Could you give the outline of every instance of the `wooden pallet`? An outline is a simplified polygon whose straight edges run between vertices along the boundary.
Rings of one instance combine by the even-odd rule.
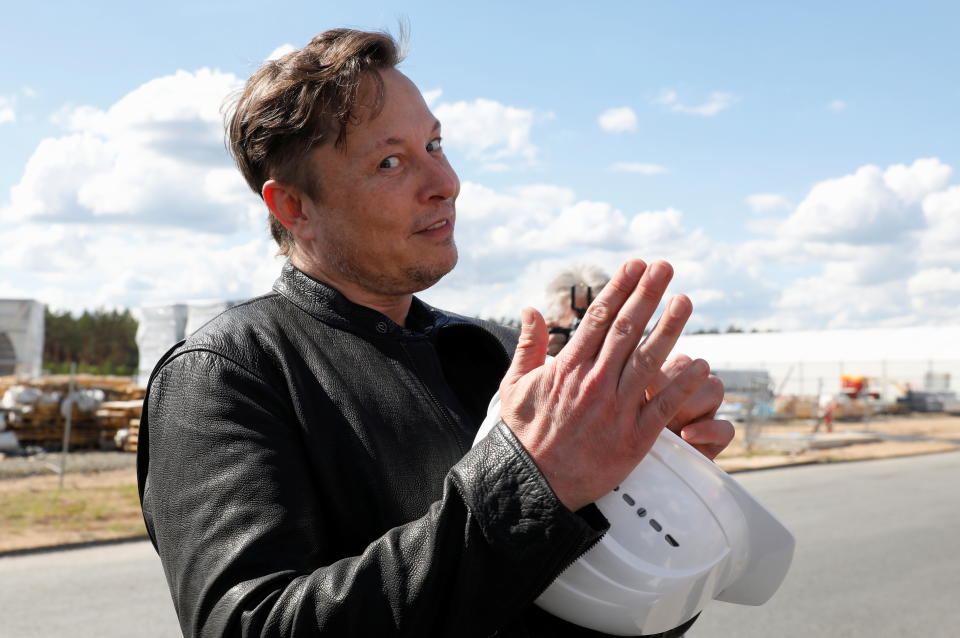
[[[114,377],[91,375],[75,375],[72,379],[74,389],[100,389],[109,400],[101,403],[95,413],[81,412],[75,404],[71,414],[70,447],[74,449],[97,448],[111,445],[120,429],[130,428],[132,419],[139,423],[144,389],[134,386],[129,377]],[[9,426],[15,433],[21,445],[57,448],[62,446],[65,424],[60,402],[44,400],[32,405],[19,406],[10,411],[12,415]],[[0,377],[0,396],[15,384],[35,388],[44,394],[66,396],[72,383],[69,375],[51,375],[35,379],[19,376]]]

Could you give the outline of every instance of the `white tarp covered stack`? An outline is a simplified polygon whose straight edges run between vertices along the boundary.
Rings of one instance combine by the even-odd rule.
[[[164,353],[178,341],[184,338],[188,309],[185,303],[140,307],[138,315],[138,325],[136,340],[139,353],[139,360],[137,381],[138,385],[145,386],[154,367]]]
[[[44,304],[33,300],[8,299],[0,301],[0,376],[13,374],[34,377],[41,375],[45,321]]]
[[[206,323],[220,314],[230,307],[237,304],[231,301],[216,301],[218,302],[196,303],[190,303],[188,306],[188,314],[184,337],[192,334]]]
[[[232,301],[184,303],[148,306],[141,307],[138,312],[139,323],[136,338],[139,354],[139,361],[137,382],[141,387],[146,385],[153,368],[166,351],[177,342],[194,332],[222,312],[236,304]]]

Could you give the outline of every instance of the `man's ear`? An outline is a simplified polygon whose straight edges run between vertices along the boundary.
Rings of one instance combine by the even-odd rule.
[[[261,193],[264,201],[274,217],[286,228],[292,233],[296,234],[297,229],[302,228],[302,224],[307,221],[306,209],[310,207],[309,199],[300,190],[273,179],[267,181],[262,185]]]

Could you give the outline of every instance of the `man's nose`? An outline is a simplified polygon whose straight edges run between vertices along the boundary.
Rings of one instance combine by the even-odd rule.
[[[425,163],[424,176],[421,193],[422,199],[426,201],[435,200],[445,200],[455,198],[459,192],[460,183],[456,174],[445,158],[439,158],[431,156]]]

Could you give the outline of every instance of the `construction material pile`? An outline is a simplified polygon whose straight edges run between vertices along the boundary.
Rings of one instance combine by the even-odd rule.
[[[820,417],[820,410],[818,402],[818,397],[791,395],[780,395],[774,399],[774,409],[776,417],[782,419],[811,419]]]
[[[93,375],[51,375],[37,378],[18,376],[0,376],[0,430],[5,430],[7,437],[14,435],[20,447],[36,446],[46,449],[61,449],[69,416],[69,449],[115,449],[127,445],[132,419],[138,423],[144,390],[132,383],[131,378]],[[118,433],[126,428],[127,436],[118,442]]]

